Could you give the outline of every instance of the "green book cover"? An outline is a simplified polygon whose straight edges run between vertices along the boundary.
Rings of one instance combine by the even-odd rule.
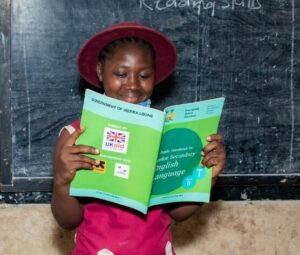
[[[210,198],[211,180],[211,170],[201,166],[201,150],[207,143],[205,139],[209,134],[216,133],[224,102],[224,98],[218,98],[204,101],[178,105],[167,107],[164,111],[132,104],[111,98],[87,89],[85,95],[82,113],[80,122],[87,130],[79,137],[76,143],[93,146],[101,151],[99,155],[88,155],[101,161],[93,170],[80,169],[71,183],[70,190],[70,195],[88,197],[93,197],[119,204],[135,209],[145,214],[150,206],[167,203],[185,201],[208,202]]]

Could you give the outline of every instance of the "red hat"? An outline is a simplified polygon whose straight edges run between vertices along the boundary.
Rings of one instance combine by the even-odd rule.
[[[156,54],[156,63],[155,84],[159,83],[170,75],[174,70],[176,63],[176,49],[173,43],[164,35],[160,32],[149,27],[135,23],[127,22],[123,22],[112,26],[96,34],[83,44],[77,57],[77,66],[80,73],[83,78],[90,83],[98,87],[100,86],[96,71],[96,67],[98,62],[98,56],[100,52],[106,45],[115,40],[126,37],[139,37],[152,45]]]

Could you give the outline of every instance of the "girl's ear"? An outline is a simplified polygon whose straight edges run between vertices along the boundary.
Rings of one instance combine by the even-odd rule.
[[[99,61],[97,64],[96,70],[99,81],[102,82],[103,81],[102,74],[102,65]]]

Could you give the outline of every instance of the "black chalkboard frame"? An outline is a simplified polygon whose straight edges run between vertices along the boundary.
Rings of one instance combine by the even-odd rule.
[[[0,156],[1,154],[0,169],[1,183],[3,187],[8,184],[11,184],[12,179],[11,164],[12,159],[11,150],[12,146],[11,141],[11,130],[10,125],[11,121],[10,102],[10,43],[11,39],[10,22],[10,1],[1,1],[0,6],[0,25],[1,29],[2,41],[0,48],[1,53],[0,56],[0,107],[1,110],[0,115]]]

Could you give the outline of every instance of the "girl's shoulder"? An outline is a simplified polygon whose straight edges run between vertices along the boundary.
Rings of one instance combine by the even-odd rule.
[[[59,135],[60,135],[63,130],[66,129],[69,133],[70,134],[74,133],[75,131],[76,130],[80,128],[80,121],[79,119],[72,122],[72,123],[66,126],[65,126],[60,130]]]
[[[76,130],[80,128],[80,120],[78,120],[80,119],[76,120],[69,125],[71,126],[76,129]]]

